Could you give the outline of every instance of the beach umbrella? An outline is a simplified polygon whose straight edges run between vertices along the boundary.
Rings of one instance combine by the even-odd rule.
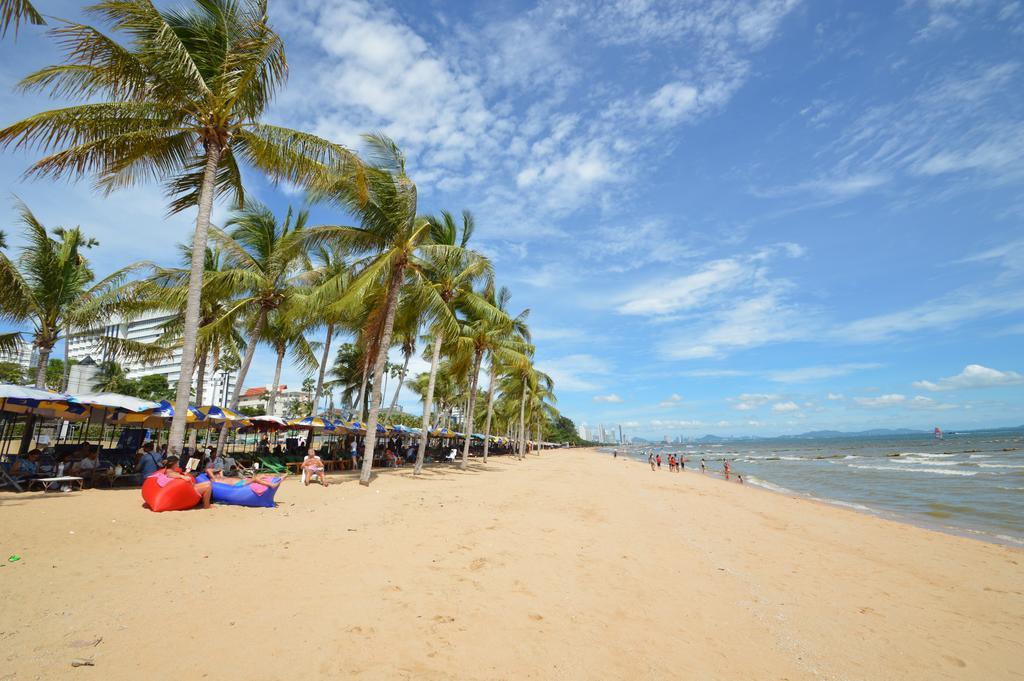
[[[294,419],[287,423],[288,427],[331,431],[337,430],[335,424],[328,419],[324,419],[320,417],[306,416],[306,417]]]
[[[472,433],[472,438],[478,440],[484,440],[486,439],[484,435],[478,433],[474,433],[473,435]]]
[[[289,424],[283,418],[272,415],[263,415],[248,418],[254,428],[269,430],[279,430],[287,428]]]
[[[38,389],[31,387],[0,383],[0,399],[6,400],[13,399],[38,401],[66,401],[69,396],[67,395],[47,390]]]
[[[430,436],[433,437],[452,438],[457,436],[458,434],[451,430],[446,427],[438,427],[430,431]]]
[[[163,428],[168,427],[175,413],[173,405],[168,400],[162,400],[157,408],[141,412],[119,412],[115,414],[112,420],[115,424],[124,425],[131,425],[149,428]],[[204,413],[194,406],[189,405],[186,417],[186,425],[193,427],[209,427],[211,424]]]
[[[98,407],[109,409],[117,409],[129,412],[140,412],[149,411],[161,408],[161,403],[145,400],[131,396],[114,393],[106,392],[102,393],[91,393],[69,396],[67,399],[69,403],[85,405],[93,408]]]
[[[412,429],[401,424],[397,424],[392,426],[391,427],[392,431],[397,433],[406,434],[412,433],[413,431]]]
[[[248,417],[232,410],[228,408],[215,405],[209,405],[207,406],[201,406],[197,408],[208,420],[221,423],[243,424],[248,425]]]

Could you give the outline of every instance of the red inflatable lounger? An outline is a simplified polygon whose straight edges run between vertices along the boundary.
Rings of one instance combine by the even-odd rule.
[[[195,489],[193,484],[181,479],[172,479],[165,487],[160,487],[155,475],[147,478],[142,485],[142,497],[151,510],[157,512],[183,510],[191,509],[199,503],[201,496]]]

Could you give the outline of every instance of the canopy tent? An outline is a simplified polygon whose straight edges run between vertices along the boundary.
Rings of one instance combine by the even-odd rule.
[[[287,421],[280,417],[271,415],[261,415],[247,418],[251,424],[252,429],[260,431],[274,431],[286,429],[290,427]]]

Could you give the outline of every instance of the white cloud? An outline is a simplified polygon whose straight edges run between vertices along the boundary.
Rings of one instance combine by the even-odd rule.
[[[811,366],[793,369],[769,371],[766,375],[772,380],[783,383],[807,382],[848,375],[857,371],[878,368],[883,365],[876,363],[845,363],[847,364]]]
[[[752,268],[734,259],[725,259],[708,263],[694,273],[665,281],[660,281],[635,289],[628,293],[618,309],[620,313],[642,315],[661,315],[688,310],[706,305],[716,295],[735,288],[742,282],[750,280],[754,275]]]
[[[773,405],[772,410],[773,412],[782,413],[794,412],[799,410],[801,408],[794,402],[789,401],[785,402],[780,402]]]
[[[738,410],[745,411],[752,410],[781,399],[781,396],[777,394],[753,393],[744,393],[735,398],[736,403],[733,407]]]
[[[581,353],[539,361],[536,365],[539,370],[551,376],[555,384],[556,391],[589,391],[601,388],[600,380],[611,370],[606,361],[589,354]]]
[[[844,399],[844,395],[840,394],[829,392],[826,397],[829,401],[840,401]]]
[[[607,395],[597,395],[592,398],[592,401],[602,403],[620,403],[624,400],[616,394],[612,393]]]
[[[664,408],[669,408],[677,406],[682,400],[681,396],[677,394],[672,394],[666,399],[661,401],[658,406]]]
[[[906,396],[901,394],[885,394],[877,397],[855,397],[854,400],[856,403],[866,407],[877,408],[893,406],[902,404],[906,402]]]
[[[1001,371],[976,364],[970,364],[965,367],[961,373],[950,377],[942,378],[935,382],[924,380],[915,382],[913,387],[934,391],[945,391],[961,389],[971,389],[1020,384],[1024,383],[1024,374],[1012,371]]]

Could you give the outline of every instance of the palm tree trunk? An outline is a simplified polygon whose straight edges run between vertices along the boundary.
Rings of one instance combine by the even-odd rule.
[[[491,430],[493,411],[493,403],[497,372],[496,361],[492,354],[488,395],[486,422],[484,435],[485,435],[483,454],[483,463],[486,464],[489,450],[489,442]]]
[[[526,439],[525,432],[525,412],[526,390],[526,378],[524,375],[522,382],[522,389],[520,405],[519,430],[518,458],[522,459],[525,454]]]
[[[197,371],[196,390],[196,401],[198,405],[204,405],[205,392],[204,388],[206,367],[209,350],[206,350],[200,358]],[[189,431],[189,450],[192,454],[196,451],[197,435],[197,429],[195,427]]]
[[[433,402],[433,398],[443,335],[440,331],[435,338],[432,352],[431,367],[428,382],[427,393],[424,397],[424,409],[421,424],[422,435],[419,442],[416,461],[413,474],[418,474],[422,471],[430,426],[431,409]]]
[[[67,389],[69,378],[70,365],[69,360],[69,351],[70,327],[65,330],[64,339],[63,362],[63,372],[60,387],[60,392],[65,392]]]
[[[199,195],[199,205],[191,251],[191,265],[184,318],[182,355],[174,407],[175,411],[168,440],[169,454],[180,455],[184,441],[187,413],[191,389],[191,378],[195,359],[200,312],[200,307],[207,239],[214,194],[214,185],[217,169],[223,150],[218,144],[207,143],[204,173]]]
[[[372,469],[374,451],[376,443],[376,428],[378,421],[382,380],[393,329],[397,306],[399,292],[404,275],[404,264],[397,264],[394,269],[388,291],[386,301],[384,326],[377,349],[373,372],[373,379],[365,443],[365,451],[359,483],[364,486],[369,486]]]
[[[356,404],[358,411],[357,421],[364,422],[365,406],[365,396],[369,375],[369,350],[367,349],[364,353],[362,365],[362,378]]]
[[[464,444],[460,469],[463,470],[467,469],[469,452],[474,426],[474,413],[476,404],[476,395],[483,352],[479,350],[475,354],[473,371],[468,399],[466,422],[466,439]]]
[[[286,350],[286,348],[282,346],[278,348],[274,377],[271,392],[267,404],[267,415],[275,415],[276,398],[280,381],[280,376]]]
[[[326,330],[326,337],[321,361],[319,369],[318,381],[316,385],[311,413],[314,417],[318,415],[319,407],[319,401],[321,396],[327,364],[329,360],[329,354],[334,328],[334,324],[328,324]]]
[[[37,371],[35,381],[35,387],[38,389],[46,389],[46,369],[48,365],[49,357],[52,349],[48,348],[38,347],[38,354]],[[24,430],[19,447],[19,456],[26,455],[31,444],[37,418],[34,414],[29,414],[26,419]]]
[[[229,408],[233,410],[237,410],[241,391],[247,372],[250,366],[257,346],[260,340],[261,333],[266,321],[267,310],[261,308],[256,324],[250,336],[244,357],[238,372],[238,376],[232,392]],[[224,450],[227,436],[228,428],[223,426],[220,432],[217,449],[217,454],[222,455]]]
[[[404,362],[394,394],[392,401],[386,413],[385,420],[390,421],[398,400],[406,375],[411,356],[411,353],[405,356]]]

